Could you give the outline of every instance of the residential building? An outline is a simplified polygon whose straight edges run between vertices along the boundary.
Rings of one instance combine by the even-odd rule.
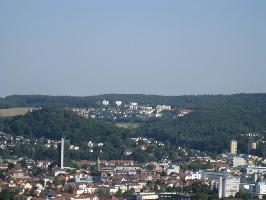
[[[256,149],[257,147],[257,143],[255,142],[251,142],[249,143],[249,147],[252,151],[252,149]]]
[[[122,101],[115,101],[115,103],[118,107],[122,105]]]
[[[237,154],[237,141],[235,140],[231,140],[230,150],[231,154]]]
[[[207,180],[205,179],[212,180],[219,180],[221,176],[222,177],[225,177],[229,175],[229,172],[225,171],[222,171],[210,169],[205,169],[207,170],[200,170],[199,173],[201,176],[201,178]]]
[[[249,187],[249,193],[250,193],[255,196],[266,195],[266,183],[263,181],[259,181],[261,182],[257,182],[254,184],[250,184]]]
[[[224,177],[220,177],[219,179],[218,192],[219,198],[226,198],[232,196],[234,197],[237,192],[239,192],[240,178],[229,175],[230,176]]]
[[[109,101],[105,100],[103,100],[102,103],[104,106],[108,106],[109,105]]]
[[[245,158],[241,157],[239,157],[235,156],[232,161],[233,168],[234,167],[242,166],[246,165],[246,161]]]
[[[171,165],[171,167],[166,169],[166,174],[169,175],[172,173],[179,173],[180,169],[180,167],[176,165]]]
[[[246,167],[246,170],[247,174],[263,173],[266,173],[266,167],[256,166],[250,165]]]

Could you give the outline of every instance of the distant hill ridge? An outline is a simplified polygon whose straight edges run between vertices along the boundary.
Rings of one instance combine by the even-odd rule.
[[[119,157],[122,144],[126,144],[130,139],[131,136],[142,136],[155,139],[163,142],[172,148],[180,145],[184,145],[190,148],[213,152],[225,152],[228,148],[229,143],[231,139],[237,139],[239,142],[239,152],[246,152],[248,140],[240,135],[252,132],[259,133],[261,137],[266,137],[266,94],[237,94],[235,95],[213,95],[191,96],[181,96],[175,97],[140,95],[106,95],[87,97],[60,97],[33,95],[34,96],[10,96],[5,98],[4,101],[16,103],[17,102],[23,103],[29,106],[43,106],[42,110],[30,113],[23,116],[6,119],[5,125],[6,131],[18,135],[27,135],[32,134],[37,137],[44,137],[54,139],[58,139],[63,135],[69,137],[74,144],[85,145],[90,140],[108,143],[108,149],[104,152],[114,152]],[[174,119],[170,118],[164,118],[146,122],[140,123],[138,128],[130,130],[120,129],[116,127],[112,124],[90,119],[83,118],[72,112],[67,109],[61,109],[61,107],[86,106],[90,106],[103,99],[112,101],[117,100],[128,102],[135,101],[141,104],[168,104],[188,108],[196,108],[194,112],[183,117]],[[31,126],[31,134],[29,128]]]
[[[266,105],[266,93],[261,93],[247,94],[243,94],[221,95],[193,95],[171,96],[152,95],[136,94],[109,94],[90,96],[60,96],[38,95],[14,95],[8,96],[4,98],[0,98],[0,108],[25,107],[52,107],[56,108],[69,107],[90,107],[96,105],[97,101],[101,101],[105,99],[113,102],[119,100],[125,102],[137,102],[140,104],[147,104],[151,105],[162,104],[166,104],[175,106],[179,107],[200,108],[206,108],[215,106],[228,104],[232,105],[243,106],[249,106],[258,107]]]

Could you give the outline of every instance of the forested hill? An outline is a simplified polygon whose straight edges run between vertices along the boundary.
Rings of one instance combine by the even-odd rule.
[[[141,127],[135,131],[135,135],[142,134],[148,137],[152,137],[158,140],[171,143],[171,144],[183,146],[184,145],[191,148],[202,150],[202,151],[217,152],[221,153],[229,149],[230,140],[237,139],[239,143],[239,152],[243,153],[247,153],[247,137],[241,137],[241,134],[253,133],[257,133],[262,136],[266,137],[266,107],[256,108],[246,108],[238,106],[226,106],[222,107],[217,107],[212,109],[198,110],[180,118],[174,119],[162,119],[146,123]]]
[[[111,101],[111,102],[119,100],[125,102],[137,102],[140,104],[147,104],[151,105],[162,104],[166,104],[171,105],[176,107],[201,108],[208,108],[220,106],[233,105],[245,107],[259,107],[266,106],[266,93],[259,93],[257,94],[245,94],[223,95],[198,95],[176,96],[145,95],[139,94],[111,94],[92,96],[81,97],[69,96],[58,96],[36,95],[16,95],[8,96],[4,98],[0,98],[0,108],[21,107],[54,107],[58,108],[67,107],[86,107],[95,106],[97,101],[101,101],[105,99]]]
[[[217,95],[185,96],[175,96],[131,95],[113,95],[106,95],[86,97],[71,97],[41,96],[37,95],[31,96],[10,96],[0,100],[1,107],[18,106],[42,106],[42,110],[29,113],[24,116],[15,117],[7,120],[5,124],[7,132],[11,132],[18,135],[32,135],[38,137],[44,137],[54,139],[58,139],[63,135],[70,138],[72,143],[80,145],[85,145],[90,140],[97,142],[105,141],[108,147],[108,152],[115,152],[118,158],[122,143],[126,145],[130,137],[129,135],[150,137],[161,141],[174,147],[179,145],[210,152],[222,152],[229,149],[229,143],[231,139],[237,139],[239,142],[239,149],[243,154],[247,149],[247,139],[239,135],[251,132],[256,132],[266,136],[266,94],[251,94]],[[164,118],[141,123],[140,126],[132,131],[118,128],[112,124],[83,118],[74,113],[62,108],[75,106],[82,107],[91,106],[103,99],[111,101],[120,100],[124,102],[130,102],[134,101],[140,104],[148,104],[152,105],[161,104],[173,105],[177,108],[193,108],[193,112],[177,119],[169,118]]]
[[[46,138],[59,140],[63,136],[71,140],[72,143],[81,145],[84,142],[87,146],[87,142],[91,140],[95,142],[101,142],[106,141],[112,143],[113,139],[122,139],[124,135],[123,130],[119,129],[112,124],[106,123],[84,118],[71,111],[64,109],[41,109],[43,110],[36,111],[29,113],[24,116],[20,116],[14,117],[10,119],[6,119],[5,126],[5,131],[17,135],[22,135],[31,136],[39,138],[43,137]]]
[[[29,113],[23,116],[18,116],[11,118],[4,118],[4,132],[10,133],[14,135],[25,136],[28,138],[42,138],[59,140],[63,135],[66,139],[70,139],[71,144],[77,145],[80,147],[80,151],[73,151],[71,154],[71,159],[82,160],[96,160],[99,155],[104,159],[122,159],[124,155],[123,148],[131,145],[129,133],[126,129],[120,129],[112,124],[90,119],[87,119],[67,109],[47,108]],[[34,159],[56,159],[56,149],[47,149],[41,145],[35,148],[34,152],[25,144],[12,149],[16,154],[14,155],[27,156]],[[104,143],[102,147],[95,146],[92,153],[88,147],[88,141],[95,143]],[[1,156],[5,156],[10,155],[6,152],[0,152]],[[129,159],[138,159],[138,157],[133,157]],[[20,150],[16,148],[22,148]]]
[[[200,108],[189,114],[175,119],[165,118],[155,120],[141,123],[139,128],[131,130],[124,129],[120,129],[110,123],[84,118],[66,109],[60,108],[46,108],[21,116],[10,118],[6,118],[4,122],[6,132],[18,135],[31,135],[39,138],[42,137],[53,139],[60,139],[61,136],[65,136],[70,139],[72,144],[77,144],[81,146],[86,146],[88,141],[101,142],[107,143],[106,157],[116,154],[116,158],[120,158],[122,146],[127,147],[131,136],[143,136],[156,139],[170,145],[172,149],[181,146],[186,146],[190,148],[219,153],[229,149],[229,143],[231,139],[237,139],[239,142],[239,152],[245,153],[247,149],[247,138],[241,137],[241,134],[245,134],[251,132],[256,132],[266,137],[266,104],[261,97],[257,99],[253,97],[253,101],[251,101],[253,95],[246,97],[246,99],[238,102],[236,100],[231,103],[210,104],[207,108]],[[111,155],[109,152],[113,152]]]

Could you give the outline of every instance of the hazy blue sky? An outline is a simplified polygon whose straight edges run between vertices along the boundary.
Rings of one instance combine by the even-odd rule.
[[[134,93],[175,95],[186,94],[199,94],[253,92],[266,92],[266,1],[260,0],[208,0],[185,0],[181,1],[153,0],[135,0],[131,1],[101,0],[90,1],[86,0],[0,0],[0,96],[15,94],[87,95],[110,93]]]

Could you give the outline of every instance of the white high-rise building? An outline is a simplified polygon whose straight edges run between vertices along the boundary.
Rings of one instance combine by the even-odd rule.
[[[230,175],[226,177],[220,177],[219,179],[218,192],[219,198],[224,198],[232,196],[234,197],[237,192],[239,192],[240,178],[234,177]]]

